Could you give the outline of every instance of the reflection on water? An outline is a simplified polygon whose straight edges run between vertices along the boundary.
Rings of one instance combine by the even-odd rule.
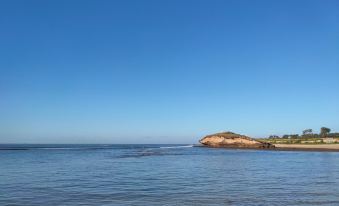
[[[0,145],[0,205],[339,205],[339,153],[330,152],[263,151],[253,150],[214,149],[197,147],[189,145]]]

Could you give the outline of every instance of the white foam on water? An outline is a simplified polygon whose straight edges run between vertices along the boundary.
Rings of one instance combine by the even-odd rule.
[[[173,146],[161,147],[159,148],[165,149],[169,149],[184,148],[190,148],[194,146],[195,145],[186,145],[182,146]]]

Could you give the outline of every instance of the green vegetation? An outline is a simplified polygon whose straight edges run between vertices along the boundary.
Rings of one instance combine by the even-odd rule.
[[[296,134],[286,134],[281,136],[281,137],[277,135],[271,135],[267,138],[259,139],[261,140],[269,143],[276,144],[325,144],[339,144],[339,133],[330,133],[331,129],[326,127],[322,127],[319,134],[313,133],[313,129],[307,129],[303,130],[302,135]]]
[[[328,135],[330,133],[331,129],[324,127],[322,127],[320,132],[320,136],[322,137],[326,137],[326,135]]]
[[[274,139],[270,139],[264,138],[266,139],[260,139],[263,141],[274,144],[323,144],[325,143],[323,139],[321,138],[292,138],[286,139],[280,138]],[[339,137],[338,140],[339,142]]]

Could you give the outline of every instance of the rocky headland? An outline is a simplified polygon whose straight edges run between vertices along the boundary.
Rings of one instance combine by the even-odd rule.
[[[231,132],[221,132],[223,133],[218,133],[206,136],[199,141],[202,144],[206,146],[213,147],[235,148],[240,148],[259,149],[271,149],[276,147],[274,145],[269,143],[256,140],[247,136],[238,134]]]

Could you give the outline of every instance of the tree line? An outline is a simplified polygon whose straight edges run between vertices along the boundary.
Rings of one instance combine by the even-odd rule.
[[[321,127],[320,129],[320,133],[314,133],[312,129],[307,129],[303,130],[302,134],[301,135],[297,134],[286,134],[281,136],[281,137],[277,135],[271,135],[270,134],[269,139],[276,139],[280,138],[287,139],[305,138],[317,138],[334,137],[339,137],[339,133],[331,133],[331,129],[326,127]]]

